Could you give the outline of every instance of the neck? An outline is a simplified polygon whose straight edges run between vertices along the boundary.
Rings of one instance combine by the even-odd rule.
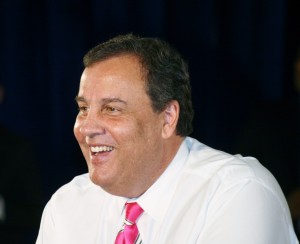
[[[121,195],[124,196],[128,198],[136,198],[144,194],[156,181],[164,172],[166,169],[170,164],[174,158],[178,151],[184,139],[184,137],[177,136],[173,136],[172,138],[167,139],[163,146],[162,153],[162,157],[160,161],[160,163],[156,168],[155,167],[153,172],[145,172],[145,174],[143,178],[143,181],[138,184],[134,184],[137,186],[131,189],[130,194],[128,191],[126,195]],[[153,175],[150,178],[149,175]]]

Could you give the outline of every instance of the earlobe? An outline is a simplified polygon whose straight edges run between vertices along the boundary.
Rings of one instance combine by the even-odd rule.
[[[164,122],[162,130],[162,137],[166,139],[170,137],[175,133],[176,133],[176,128],[179,116],[179,110],[180,110],[178,102],[174,100],[175,101],[171,101],[167,106],[164,111]]]

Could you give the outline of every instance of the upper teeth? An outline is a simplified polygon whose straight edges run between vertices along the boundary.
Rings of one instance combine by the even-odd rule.
[[[91,151],[93,152],[97,152],[110,151],[114,148],[110,146],[97,146],[95,147],[91,147]]]

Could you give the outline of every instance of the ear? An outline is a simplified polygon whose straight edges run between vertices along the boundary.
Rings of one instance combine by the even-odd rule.
[[[164,120],[163,128],[162,129],[162,136],[165,140],[166,139],[170,137],[174,134],[176,133],[176,127],[178,122],[180,109],[179,104],[175,99],[168,104],[163,112]]]

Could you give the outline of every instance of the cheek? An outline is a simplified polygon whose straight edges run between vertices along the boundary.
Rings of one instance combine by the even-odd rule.
[[[157,124],[153,123],[149,123],[149,121],[145,120],[140,120],[133,124],[135,125],[130,127],[124,128],[123,133],[123,138],[127,137],[126,138],[126,139],[130,148],[131,153],[136,155],[137,154],[144,153],[148,151],[151,151],[153,147],[155,147],[158,142],[159,144],[159,127]]]

